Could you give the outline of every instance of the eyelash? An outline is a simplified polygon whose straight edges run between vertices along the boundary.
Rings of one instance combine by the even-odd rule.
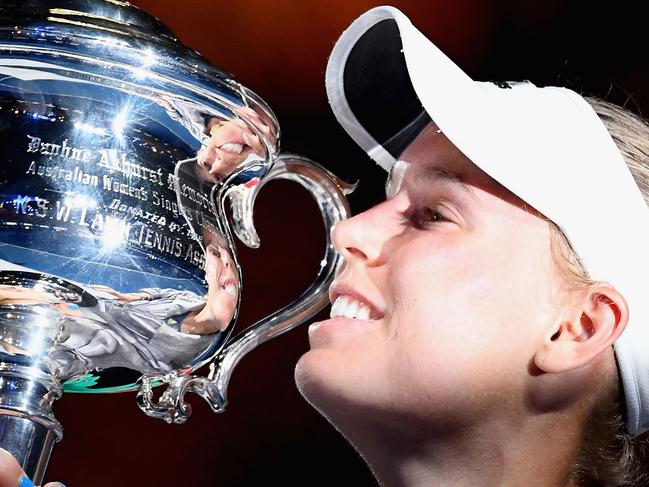
[[[426,206],[419,207],[410,208],[403,213],[403,218],[404,222],[410,224],[415,228],[419,230],[422,230],[433,224],[448,221],[440,212]]]

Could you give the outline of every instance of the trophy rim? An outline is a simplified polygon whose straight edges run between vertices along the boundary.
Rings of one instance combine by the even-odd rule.
[[[213,64],[198,52],[183,44],[170,29],[159,19],[127,1],[115,0],[13,0],[0,4],[0,51],[17,52],[21,47],[32,53],[41,51],[44,55],[69,56],[107,66],[131,67],[136,72],[141,72],[143,54],[156,61],[146,65],[147,76],[160,78],[166,83],[188,89],[195,95],[208,99],[216,93],[226,92],[228,96],[219,98],[218,103],[229,108],[248,107],[263,115],[264,121],[270,128],[273,137],[265,137],[269,151],[269,158],[274,159],[279,152],[280,130],[278,119],[268,104],[255,92],[242,84],[230,73]],[[250,125],[254,125],[245,115],[239,114]]]

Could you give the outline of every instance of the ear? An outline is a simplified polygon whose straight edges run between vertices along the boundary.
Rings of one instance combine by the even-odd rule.
[[[596,285],[575,293],[570,312],[563,315],[560,323],[549,330],[542,343],[535,353],[534,360],[536,366],[544,372],[557,373],[572,370],[590,363],[613,344],[626,327],[628,320],[628,306],[622,295],[610,286]]]

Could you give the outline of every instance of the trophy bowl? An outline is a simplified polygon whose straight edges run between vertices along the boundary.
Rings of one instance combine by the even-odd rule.
[[[309,319],[327,303],[326,292],[340,259],[328,240],[316,280],[296,301],[243,331],[238,337],[230,337],[239,310],[242,280],[234,245],[234,236],[250,247],[260,246],[252,216],[256,195],[267,181],[284,178],[299,183],[313,194],[328,230],[349,213],[345,196],[352,188],[309,159],[279,152],[279,127],[276,117],[260,97],[180,43],[162,23],[126,2],[114,0],[11,0],[0,3],[0,202],[0,446],[12,452],[37,484],[42,479],[53,444],[63,432],[51,409],[63,392],[102,393],[137,390],[139,406],[149,415],[170,422],[183,423],[191,412],[183,397],[188,392],[198,393],[216,413],[224,409],[228,379],[237,362],[251,349]],[[193,371],[210,362],[209,377],[192,376]],[[154,400],[153,388],[167,385],[160,397]]]

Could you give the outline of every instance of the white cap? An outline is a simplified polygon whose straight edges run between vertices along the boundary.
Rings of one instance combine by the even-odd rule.
[[[579,95],[569,89],[554,87],[539,88],[530,83],[497,83],[473,81],[419,31],[402,12],[392,7],[377,7],[362,15],[342,35],[334,47],[326,70],[326,84],[330,103],[338,120],[355,141],[385,169],[389,170],[415,131],[419,115],[425,111],[454,145],[482,170],[554,222],[564,232],[591,278],[612,284],[626,299],[630,312],[628,327],[614,345],[627,405],[627,428],[634,436],[649,430],[649,210],[622,156],[602,122],[589,104]]]

